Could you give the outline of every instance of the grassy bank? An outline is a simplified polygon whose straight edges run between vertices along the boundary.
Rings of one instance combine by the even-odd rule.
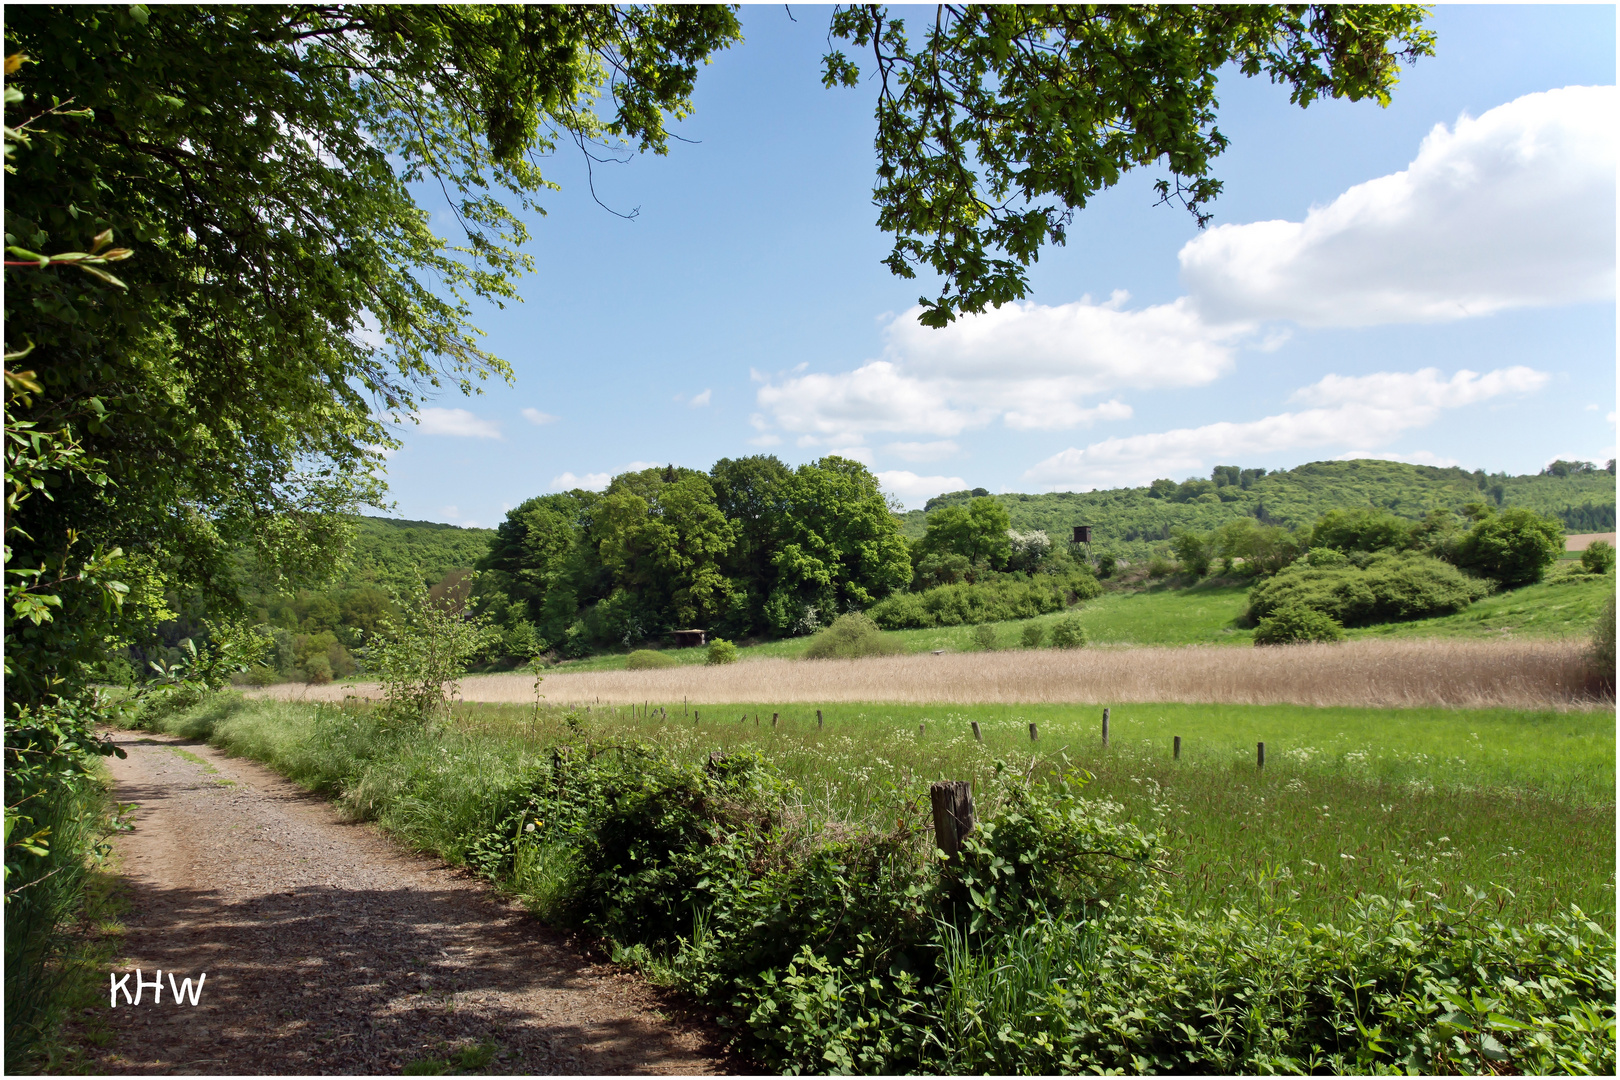
[[[616,957],[712,1006],[768,1071],[940,1072],[1465,1071],[1485,1057],[1520,1071],[1608,1071],[1613,1063],[1613,723],[1603,714],[1177,707],[1116,708],[1104,752],[1096,715],[1065,709],[820,706],[751,710],[699,705],[700,721],[667,709],[465,706],[431,727],[385,728],[371,710],[221,697],[159,725],[262,760],[420,848],[488,874],[543,915],[603,936]],[[972,779],[981,823],[951,868],[935,862],[926,788],[933,779]],[[1269,742],[1264,772],[1249,758],[1257,734]],[[1167,734],[1183,735],[1182,760],[1169,760]]]

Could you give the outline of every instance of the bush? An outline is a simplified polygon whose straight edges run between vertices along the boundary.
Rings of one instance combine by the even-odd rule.
[[[1345,636],[1342,626],[1332,617],[1308,607],[1295,606],[1279,608],[1259,622],[1254,639],[1256,646],[1275,645],[1309,642],[1330,642],[1343,640]]]
[[[1613,546],[1603,541],[1594,541],[1582,553],[1580,561],[1583,568],[1586,572],[1594,574],[1604,574],[1614,571],[1616,564],[1616,553]]]
[[[720,638],[715,638],[710,644],[707,652],[706,663],[710,665],[721,665],[735,663],[738,659],[738,652],[735,644]]]
[[[625,666],[626,670],[649,670],[664,669],[679,666],[679,662],[675,658],[654,650],[643,649],[634,651],[627,656]]]
[[[1594,625],[1591,652],[1591,659],[1600,683],[1612,693],[1616,684],[1616,596],[1610,594]]]
[[[1511,587],[1539,581],[1548,567],[1558,560],[1565,548],[1564,531],[1561,523],[1524,508],[1513,508],[1486,516],[1471,529],[1458,546],[1457,561],[1459,565]]]
[[[972,630],[972,640],[976,648],[987,651],[995,651],[999,646],[998,636],[994,627],[987,624],[980,624]]]
[[[1464,574],[1445,562],[1415,553],[1372,555],[1364,570],[1353,565],[1321,567],[1312,566],[1309,559],[1299,560],[1272,578],[1255,585],[1249,593],[1249,618],[1257,623],[1281,608],[1308,608],[1328,616],[1345,627],[1442,615],[1458,611],[1491,592],[1489,584]]]
[[[885,636],[875,622],[864,613],[852,612],[839,617],[826,629],[812,639],[804,655],[806,659],[852,659],[865,657],[891,655],[903,651],[903,645]]]
[[[1147,570],[1150,578],[1159,579],[1166,577],[1176,572],[1176,566],[1168,560],[1161,556],[1155,555],[1148,561]]]
[[[1055,622],[1051,627],[1050,638],[1053,647],[1067,649],[1083,647],[1087,640],[1086,633],[1078,616],[1071,615]]]
[[[882,629],[929,628],[1009,621],[1062,611],[1072,603],[1101,596],[1102,587],[1089,572],[1081,571],[1060,575],[1039,574],[1024,580],[1003,578],[969,584],[944,585],[918,593],[894,593],[869,609],[867,614]]]
[[[1043,642],[1045,635],[1045,627],[1038,623],[1031,622],[1026,624],[1022,629],[1021,636],[1022,645],[1026,648],[1038,648]]]

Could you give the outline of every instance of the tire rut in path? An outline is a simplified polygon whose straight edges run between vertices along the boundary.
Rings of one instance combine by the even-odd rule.
[[[656,993],[635,977],[589,960],[477,880],[430,859],[406,854],[372,827],[344,822],[330,805],[266,769],[189,740],[121,731],[114,736],[129,758],[108,760],[119,802],[138,803],[133,831],[115,839],[115,853],[129,890],[124,956],[116,971],[165,972],[161,1004],[146,990],[139,1007],[120,1002],[106,1015],[115,1037],[96,1062],[107,1073],[395,1073],[412,1060],[448,1056],[456,1047],[488,1042],[500,1048],[485,1070],[504,1073],[711,1073],[730,1070],[712,1030],[664,1016]],[[208,973],[199,1005],[175,1005],[166,980],[171,971],[180,979]]]

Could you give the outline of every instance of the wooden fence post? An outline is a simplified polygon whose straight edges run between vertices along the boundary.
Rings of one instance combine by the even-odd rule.
[[[822,709],[816,711],[818,730],[821,730],[823,725],[823,718]]]
[[[919,723],[919,739],[925,736],[925,723]]]
[[[1038,733],[1037,724],[1033,722],[1028,724],[1029,736],[1032,742],[1036,742],[1038,738]]]
[[[976,721],[972,721],[971,724],[974,737],[976,742],[982,743],[982,735],[979,723]]]
[[[1181,746],[1182,740],[1180,736],[1175,736],[1173,744],[1173,759],[1179,760],[1181,753]]]
[[[1257,768],[1263,768],[1265,763],[1265,746],[1264,742],[1257,742]]]
[[[773,728],[777,727],[778,723],[779,713],[773,712],[772,724]]]
[[[962,840],[976,827],[970,783],[965,781],[941,781],[931,784],[930,789],[936,846],[945,853],[947,860],[955,860],[960,850]]]
[[[1105,707],[1102,716],[1102,730],[1101,734],[1103,747],[1107,748],[1109,741],[1109,731],[1110,709]]]

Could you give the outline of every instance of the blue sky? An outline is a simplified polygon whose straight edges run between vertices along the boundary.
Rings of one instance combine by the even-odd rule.
[[[524,303],[476,311],[490,348],[513,365],[515,382],[431,401],[387,464],[397,515],[489,527],[523,499],[573,486],[599,487],[624,469],[669,462],[705,469],[720,457],[770,452],[792,465],[836,451],[862,460],[910,507],[941,491],[981,485],[993,491],[1088,490],[1205,474],[1217,464],[1278,468],[1335,457],[1370,456],[1526,473],[1557,457],[1603,460],[1615,455],[1615,10],[1612,6],[1438,7],[1438,54],[1406,71],[1390,107],[1327,101],[1301,111],[1264,79],[1222,78],[1220,126],[1232,143],[1215,167],[1226,188],[1202,234],[1183,209],[1152,205],[1157,169],[1138,170],[1079,214],[1066,247],[1044,251],[1027,301],[933,332],[915,324],[913,308],[932,283],[895,279],[880,262],[890,244],[873,222],[872,88],[823,90],[818,77],[828,10],[763,6],[744,9],[745,43],[719,56],[700,76],[694,113],[668,155],[595,168],[597,196],[636,220],[619,219],[592,201],[578,152],[558,150],[544,216],[530,221],[537,271],[519,282]],[[424,190],[442,232],[454,226]]]

